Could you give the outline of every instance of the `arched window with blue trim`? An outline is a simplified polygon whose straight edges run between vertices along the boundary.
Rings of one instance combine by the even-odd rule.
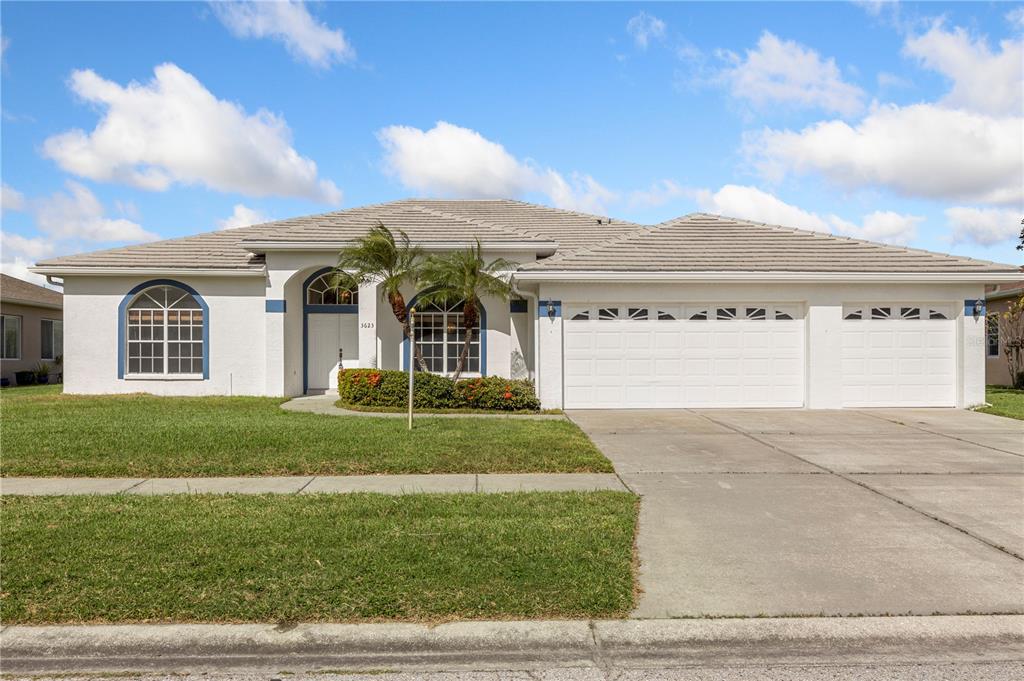
[[[208,322],[205,307],[194,293],[172,284],[160,284],[140,290],[127,305],[124,320],[126,354],[124,370],[128,376],[205,376],[206,368],[205,364]]]
[[[338,284],[332,270],[318,276],[307,285],[306,292],[306,305],[353,305],[358,304],[358,288],[349,288]]]

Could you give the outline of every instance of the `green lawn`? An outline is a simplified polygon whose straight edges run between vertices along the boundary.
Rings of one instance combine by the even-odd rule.
[[[993,406],[978,409],[978,411],[1016,419],[1024,420],[1024,390],[1016,390],[1011,388],[992,386],[988,386],[986,392],[986,400]]]
[[[138,395],[116,396],[70,396],[42,389],[18,388],[0,392],[0,440],[3,452],[0,470],[5,476],[167,477],[192,476],[323,474],[541,472],[612,472],[611,464],[573,423],[562,420],[419,418],[411,434],[401,418],[343,417],[287,412],[278,407],[282,400],[269,398],[223,397],[191,398]]]
[[[158,496],[0,497],[4,530],[0,619],[6,624],[101,622],[261,622],[616,617],[626,616],[634,603],[633,537],[638,505],[635,496],[619,492],[387,496],[367,494],[295,496]]]

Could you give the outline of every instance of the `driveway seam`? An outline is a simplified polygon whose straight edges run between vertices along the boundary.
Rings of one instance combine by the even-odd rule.
[[[750,433],[744,432],[726,423],[720,422],[704,414],[697,414],[712,422],[740,433],[755,441],[808,464],[821,469],[837,477],[860,487],[941,524],[963,533],[979,542],[1024,562],[1024,557],[1000,545],[994,543],[954,523],[928,513],[913,505],[891,496],[854,478],[803,458],[772,443],[758,438]]]
[[[858,410],[857,413],[863,414],[879,420],[915,429],[919,431],[944,437],[968,444],[978,446],[1024,458],[1024,454],[1002,449],[945,433],[929,429],[918,425],[896,420],[864,410]]]

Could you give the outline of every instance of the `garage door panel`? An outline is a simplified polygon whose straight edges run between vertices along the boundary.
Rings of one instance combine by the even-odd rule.
[[[842,391],[843,405],[849,407],[906,406],[955,406],[956,333],[954,320],[948,318],[948,306],[937,318],[932,315],[937,307],[895,303],[886,303],[864,306],[845,306],[841,350]]]
[[[568,408],[619,407],[676,407],[803,406],[804,322],[797,306],[786,306],[784,314],[776,318],[775,307],[768,305],[689,306],[685,305],[626,304],[572,305],[566,309],[585,311],[589,321],[564,319],[566,338],[575,338],[565,344],[566,385],[565,398]],[[668,311],[675,319],[658,318],[657,311]],[[719,306],[732,318],[719,318]],[[647,318],[634,312],[646,308]]]

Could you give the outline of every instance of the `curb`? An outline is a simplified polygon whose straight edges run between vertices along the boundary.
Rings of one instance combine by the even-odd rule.
[[[212,671],[416,670],[515,669],[562,667],[614,668],[772,663],[805,664],[827,661],[856,664],[980,661],[1016,661],[1024,659],[1024,615],[983,615],[977,616],[570,621],[459,622],[437,625],[394,623],[370,624],[305,624],[277,627],[267,624],[215,625],[200,624],[57,626],[9,626],[0,633],[5,673],[136,672],[166,673]]]

